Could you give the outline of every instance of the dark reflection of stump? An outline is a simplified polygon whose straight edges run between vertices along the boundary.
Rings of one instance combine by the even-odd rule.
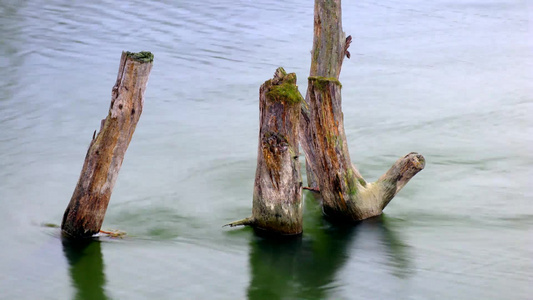
[[[392,272],[396,277],[403,273],[397,269],[407,268],[408,262],[405,247],[388,228],[382,217],[371,219],[359,224],[347,226],[332,225],[323,219],[321,209],[311,197],[307,197],[304,215],[304,233],[302,237],[283,240],[254,236],[250,244],[250,264],[251,278],[248,290],[248,298],[253,300],[266,299],[325,299],[336,286],[336,273],[357,249],[349,246],[366,238],[373,242],[386,247],[385,251],[381,254],[388,265],[392,266]]]
[[[376,222],[381,230],[383,243],[385,244],[387,253],[389,258],[389,265],[392,266],[392,274],[398,277],[403,278],[407,277],[412,271],[410,264],[408,249],[407,245],[403,243],[396,233],[389,228],[391,227],[389,219],[384,215],[382,215],[376,218]]]
[[[95,240],[71,241],[63,239],[63,250],[70,266],[69,270],[73,285],[76,290],[76,295],[74,299],[84,300],[87,299],[96,300],[109,298],[105,294],[104,287],[105,283],[104,266],[100,242]]]

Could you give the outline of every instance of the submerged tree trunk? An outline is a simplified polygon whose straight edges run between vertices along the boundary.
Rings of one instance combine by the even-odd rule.
[[[413,152],[398,160],[387,173],[374,183],[367,183],[351,162],[344,130],[341,102],[341,84],[338,80],[344,57],[350,55],[347,49],[351,42],[351,35],[347,39],[342,29],[340,0],[315,0],[314,29],[314,36],[310,74],[306,99],[301,111],[302,115],[300,141],[306,155],[306,161],[315,178],[323,200],[324,213],[337,220],[356,221],[379,215],[390,201],[412,177],[424,168],[425,162],[423,156]]]
[[[300,171],[299,154],[298,131],[300,116],[300,106],[303,100],[296,86],[296,77],[294,73],[287,74],[282,68],[278,68],[273,79],[267,81],[260,87],[260,126],[257,165],[254,187],[252,216],[243,220],[227,224],[231,226],[248,225],[274,233],[289,235],[302,233],[302,185]]]
[[[73,238],[81,238],[90,237],[100,231],[101,227],[113,188],[117,178],[126,151],[130,142],[143,108],[144,94],[152,66],[153,56],[150,52],[143,52],[137,53],[123,52],[121,58],[117,80],[112,90],[112,97],[108,115],[106,119],[102,120],[100,130],[97,135],[93,135],[78,182],[69,204],[64,214],[61,227],[64,235]]]

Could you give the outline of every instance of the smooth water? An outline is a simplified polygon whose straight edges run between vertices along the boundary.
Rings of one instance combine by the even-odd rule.
[[[0,299],[529,299],[533,293],[533,172],[533,3],[519,0],[343,1],[343,29],[354,37],[351,60],[345,60],[341,75],[345,124],[351,157],[367,180],[376,180],[396,159],[414,150],[426,156],[427,168],[418,174],[387,207],[383,216],[346,228],[332,226],[323,220],[316,199],[306,192],[304,233],[300,240],[276,241],[255,236],[252,230],[221,228],[223,224],[250,215],[258,130],[258,88],[280,66],[300,77],[300,91],[305,92],[312,43],[313,1],[59,1],[0,1],[0,246]],[[123,239],[104,238],[85,245],[62,242],[58,228],[43,227],[44,223],[59,224],[77,180],[90,139],[107,112],[122,50],[154,52],[155,60],[147,90],[144,110],[123,164],[104,222],[104,229],[121,229],[129,234]]]

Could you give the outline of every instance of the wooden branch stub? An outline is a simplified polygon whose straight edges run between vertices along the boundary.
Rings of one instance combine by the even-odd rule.
[[[383,175],[377,180],[376,184],[380,187],[382,195],[381,204],[380,202],[381,209],[384,209],[393,198],[407,183],[413,177],[425,167],[425,159],[422,155],[415,152],[412,152],[397,160],[393,166]]]
[[[303,187],[304,190],[308,190],[316,193],[320,193],[320,190],[316,188],[308,187]]]
[[[255,224],[255,220],[251,217],[247,218],[229,223],[224,225],[223,227],[230,226],[228,227],[245,226],[252,226]]]
[[[352,41],[352,38],[350,34],[346,39],[345,43],[345,47],[344,48],[345,54],[348,59],[350,59],[350,55],[351,56],[349,51],[348,50],[349,47]]]
[[[79,180],[64,214],[61,227],[64,235],[73,238],[83,238],[90,237],[100,231],[110,197],[127,149],[143,109],[145,91],[152,66],[153,56],[150,52],[141,52],[137,53],[123,52],[121,58],[116,82],[112,90],[112,97],[108,115],[101,123],[101,127],[98,134],[94,135],[87,152]]]

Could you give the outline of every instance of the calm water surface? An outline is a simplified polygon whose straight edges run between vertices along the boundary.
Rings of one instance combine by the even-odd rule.
[[[533,189],[533,76],[532,3],[518,0],[343,1],[344,30],[353,36],[352,59],[345,62],[342,73],[344,117],[351,156],[365,177],[375,181],[397,158],[413,150],[426,155],[427,168],[415,177],[387,208],[383,216],[348,228],[335,227],[322,220],[316,198],[306,193],[304,234],[300,240],[274,241],[255,236],[251,230],[220,228],[223,224],[250,215],[258,129],[258,88],[280,65],[299,76],[301,92],[305,90],[312,41],[313,1],[14,1],[0,0],[0,275],[0,299],[508,299],[529,299],[533,293]],[[107,112],[122,50],[154,52],[155,60],[147,90],[143,114],[127,154],[106,215],[104,228],[125,230],[129,236],[119,240],[104,238],[86,245],[63,243],[56,228],[42,227],[43,222],[59,224],[77,180],[90,139]]]

